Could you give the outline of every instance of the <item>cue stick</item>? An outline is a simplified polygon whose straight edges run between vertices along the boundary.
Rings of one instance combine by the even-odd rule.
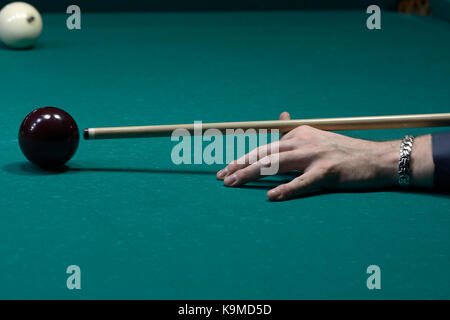
[[[209,129],[217,129],[222,133],[226,133],[226,129],[241,129],[245,130],[250,129],[267,129],[269,133],[272,129],[278,129],[280,133],[285,133],[301,125],[308,125],[323,130],[331,131],[340,130],[355,130],[378,129],[430,127],[445,126],[450,126],[450,113],[438,113],[434,114],[397,115],[383,116],[354,117],[309,119],[287,120],[260,121],[240,122],[206,123],[201,123],[202,134]],[[140,126],[113,127],[95,128],[88,128],[84,130],[84,139],[104,139],[127,138],[154,137],[164,137],[171,136],[173,131],[177,129],[186,129],[190,134],[194,134],[194,124],[180,124],[176,125],[162,125]],[[199,123],[196,127],[198,131]]]

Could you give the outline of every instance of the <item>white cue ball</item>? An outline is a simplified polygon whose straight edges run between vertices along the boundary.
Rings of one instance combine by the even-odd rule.
[[[0,40],[7,46],[13,48],[28,48],[33,46],[35,42],[41,34],[43,25],[41,16],[37,10],[32,6],[24,2],[14,2],[5,6],[0,12]]]

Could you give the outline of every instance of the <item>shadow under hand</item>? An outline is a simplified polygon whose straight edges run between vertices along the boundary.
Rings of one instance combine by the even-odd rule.
[[[296,173],[291,173],[281,174],[274,176],[267,177],[254,181],[248,182],[247,184],[236,187],[234,188],[251,189],[264,189],[269,190],[278,186],[278,185],[288,183],[293,179],[300,175],[300,173]]]
[[[324,190],[297,197],[287,200],[287,201],[301,198],[319,196],[333,193],[334,194],[361,194],[381,192],[387,192],[409,194],[425,195],[435,197],[450,198],[450,190],[439,190],[420,188],[402,189],[393,187],[391,188],[365,188],[337,190],[336,189]],[[258,189],[269,190],[281,185],[289,182],[301,174],[300,172],[292,172],[290,173],[282,174],[265,178],[255,181],[250,182],[244,185],[234,188],[251,189]]]
[[[175,169],[162,169],[140,168],[100,168],[70,167],[65,165],[56,169],[51,170],[43,169],[32,164],[24,161],[11,163],[3,166],[3,170],[10,173],[18,175],[34,176],[45,175],[55,175],[65,173],[74,173],[93,172],[130,173],[163,174],[207,175],[215,179],[216,170],[197,170]],[[417,188],[405,190],[396,188],[382,189],[358,189],[321,191],[316,193],[294,198],[295,199],[306,197],[317,196],[332,193],[352,194],[380,192],[389,192],[426,195],[435,197],[450,198],[450,190],[434,190]],[[250,182],[244,185],[233,188],[250,189],[269,190],[274,188],[281,184],[287,183],[302,173],[298,172],[291,172],[272,176]]]

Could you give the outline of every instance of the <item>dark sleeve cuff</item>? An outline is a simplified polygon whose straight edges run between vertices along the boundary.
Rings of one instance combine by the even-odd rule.
[[[434,174],[434,185],[435,189],[442,190],[450,190],[450,131],[445,133],[432,134],[432,149],[433,159],[435,167]]]

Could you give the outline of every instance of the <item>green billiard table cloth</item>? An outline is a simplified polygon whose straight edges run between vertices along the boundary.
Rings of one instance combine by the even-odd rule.
[[[26,161],[19,148],[17,136],[21,121],[33,109],[43,106],[57,106],[72,114],[80,129],[92,127],[260,120],[276,119],[281,111],[289,111],[294,118],[319,118],[449,112],[450,65],[450,23],[444,19],[382,12],[381,30],[368,30],[364,11],[323,11],[274,12],[82,14],[82,30],[67,30],[65,14],[43,14],[44,32],[34,49],[17,51],[0,46],[1,93],[0,186],[0,299],[450,299],[450,198],[444,194],[396,191],[325,194],[283,202],[268,202],[266,192],[289,176],[269,177],[241,188],[226,188],[214,175],[224,164],[174,164],[170,158],[175,142],[168,138],[80,141],[79,149],[64,172],[41,171]],[[376,140],[400,139],[405,134],[418,135],[446,131],[450,128],[345,131],[350,136]],[[381,272],[381,290],[369,290],[366,284],[369,265],[379,265]],[[81,272],[81,290],[68,290],[67,283],[69,265],[79,265]]]

